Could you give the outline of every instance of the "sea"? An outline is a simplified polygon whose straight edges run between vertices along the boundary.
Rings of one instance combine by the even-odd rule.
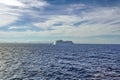
[[[114,44],[75,44],[71,46],[57,46],[50,44],[36,44],[38,43],[32,44],[23,44],[17,43],[15,44],[12,43],[8,44],[0,44],[0,80],[120,80],[120,45]]]

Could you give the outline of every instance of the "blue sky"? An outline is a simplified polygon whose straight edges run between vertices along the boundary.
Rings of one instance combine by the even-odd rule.
[[[75,42],[76,43],[89,43],[116,44],[120,44],[120,0],[1,0],[0,3],[0,42],[52,42],[59,39],[66,40],[71,40]]]

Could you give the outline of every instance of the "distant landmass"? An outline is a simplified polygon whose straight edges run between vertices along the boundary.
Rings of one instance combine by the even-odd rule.
[[[54,45],[65,46],[69,46],[75,44],[71,41],[69,41],[57,40],[54,44]]]

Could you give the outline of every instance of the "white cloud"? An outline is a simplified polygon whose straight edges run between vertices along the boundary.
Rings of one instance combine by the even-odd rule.
[[[29,27],[27,26],[11,26],[7,29],[11,30],[18,29],[29,29]]]
[[[78,15],[50,15],[52,16],[46,15],[48,16],[42,15],[48,20],[41,22],[33,22],[33,26],[34,25],[39,28],[44,29],[38,32],[39,31],[36,31],[28,30],[24,32],[6,31],[8,32],[0,31],[0,38],[9,37],[12,35],[14,37],[25,37],[32,36],[36,37],[47,36],[51,36],[55,37],[57,36],[61,38],[66,37],[78,37],[76,38],[82,37],[91,37],[96,36],[113,35],[120,35],[120,29],[119,25],[112,25],[112,24],[120,21],[120,15],[119,17],[120,11],[118,7],[114,7],[110,8],[106,7],[108,8],[98,8],[92,9],[92,11],[83,12],[82,14]],[[21,11],[26,13],[24,9],[12,9],[7,6],[5,7],[0,9],[0,26],[2,26],[13,22],[16,21],[21,14]],[[47,5],[48,5],[45,1],[41,0],[43,1],[38,2],[38,0],[32,1],[34,0],[21,0],[22,3],[26,4],[25,8],[26,7],[43,7]],[[81,39],[81,40],[70,38],[78,42],[89,42],[89,41],[94,42],[107,42],[108,39],[100,38],[92,39],[88,41],[88,38],[86,39]],[[31,17],[32,17],[39,20],[41,15],[39,15],[33,11],[28,10],[30,11],[26,12],[30,15],[31,14],[30,18]],[[27,27],[10,26],[9,29],[18,29],[25,28]],[[80,6],[83,7],[85,7],[85,5],[73,5],[72,7],[74,7],[77,9],[79,9]],[[73,25],[76,23],[78,23],[82,21],[87,21],[88,19],[88,22],[86,22],[77,26]],[[49,30],[47,29],[51,28],[54,30]],[[56,24],[62,24],[60,25],[54,25]],[[94,23],[90,24],[92,23],[90,22],[96,22]],[[113,40],[111,41],[116,41],[114,40]],[[35,17],[36,16],[38,17]]]
[[[3,4],[10,6],[23,6],[25,5],[20,2],[21,1],[15,0],[0,0],[0,3]]]
[[[34,7],[41,8],[45,6],[48,6],[49,5],[46,1],[42,0],[22,0],[20,1],[26,5],[25,7],[29,7],[27,8]]]
[[[118,20],[119,19],[120,21],[120,15],[119,17],[120,12],[119,7],[107,7],[103,8],[105,7],[99,7],[101,8],[96,8],[89,12],[83,12],[82,15],[84,20],[87,20],[99,23],[104,23],[106,24],[107,22],[111,20],[112,21]],[[105,23],[105,22],[106,22],[106,23]]]
[[[86,9],[88,6],[84,4],[72,4],[68,6],[67,5],[66,11],[69,13],[73,13],[82,9]]]
[[[1,11],[0,16],[0,27],[6,25],[10,24],[11,23],[12,23],[17,20],[20,15],[19,12],[19,10],[10,8],[10,7],[4,5],[0,5],[0,13]]]
[[[44,22],[34,23],[33,24],[38,27],[43,29],[54,28],[59,28],[59,26],[57,27],[58,26],[54,26],[54,24],[60,24],[65,26],[66,24],[66,28],[69,24],[69,26],[74,24],[75,23],[79,20],[82,19],[76,16],[72,16],[62,15],[64,16],[60,15],[62,16],[53,16],[49,17],[49,19],[48,20]]]
[[[119,22],[120,18],[119,14],[120,12],[119,8],[117,7],[110,8],[106,7],[108,8],[101,8],[95,9],[89,12],[84,12],[82,15],[82,17],[78,16],[70,15],[71,16],[66,15],[56,16],[49,17],[47,21],[38,23],[33,23],[38,27],[44,29],[50,34],[61,36],[68,36],[85,37],[99,36],[110,35],[120,35],[120,29],[119,25],[111,25],[112,23]],[[87,21],[88,19],[88,22],[86,22],[77,26],[74,25],[74,23],[78,23],[82,21]],[[53,29],[52,31],[48,31],[48,28],[52,28]],[[56,26],[58,25],[54,26],[54,24],[60,24],[59,23],[63,25]],[[94,23],[90,24],[92,23],[90,22],[96,22]]]
[[[22,34],[27,35],[25,34],[30,35],[28,34],[33,35],[37,35],[39,36],[44,35],[48,36],[52,35],[59,36],[68,36],[85,37],[97,36],[104,35],[120,35],[119,29],[120,31],[120,29],[118,25],[114,25],[103,23],[103,22],[111,20],[118,19],[119,22],[119,13],[118,15],[119,11],[118,8],[114,8],[117,10],[110,11],[112,10],[108,8],[106,9],[98,9],[98,11],[96,10],[93,11],[88,13],[84,13],[82,17],[73,15],[61,15],[51,16],[47,18],[49,19],[44,22],[34,23],[33,24],[39,28],[45,29],[43,30],[45,31],[36,32],[30,31],[24,32],[18,35],[22,35],[20,36],[24,35]],[[77,27],[72,24],[83,21],[84,20],[97,21],[97,22],[93,24],[89,24],[89,22],[87,22],[78,26]],[[14,29],[18,27],[10,27],[10,29]],[[48,30],[48,28],[52,28],[54,30]],[[58,26],[57,25],[53,25],[55,24],[62,24]],[[111,15],[115,15],[116,16],[111,16]],[[114,22],[109,22],[111,23],[115,22],[113,21]],[[13,34],[15,33],[10,32]],[[101,14],[104,13],[104,15]]]
[[[0,15],[0,27],[5,26],[3,25],[7,25],[17,20],[17,16],[15,16],[9,15],[4,14]]]
[[[44,1],[40,0],[41,1],[35,0],[0,0],[0,27],[6,25],[10,24],[14,22],[19,19],[20,16],[25,15],[23,13],[30,15],[31,15],[31,17],[35,16],[33,14],[37,15],[34,10],[28,9],[32,7],[33,7],[37,6],[35,7],[41,8],[46,5],[48,5],[48,3]]]

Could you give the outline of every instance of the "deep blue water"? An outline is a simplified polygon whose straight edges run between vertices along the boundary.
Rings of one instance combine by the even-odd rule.
[[[120,45],[92,45],[82,44],[71,46],[56,46],[49,44],[0,44],[0,80],[120,80]]]

